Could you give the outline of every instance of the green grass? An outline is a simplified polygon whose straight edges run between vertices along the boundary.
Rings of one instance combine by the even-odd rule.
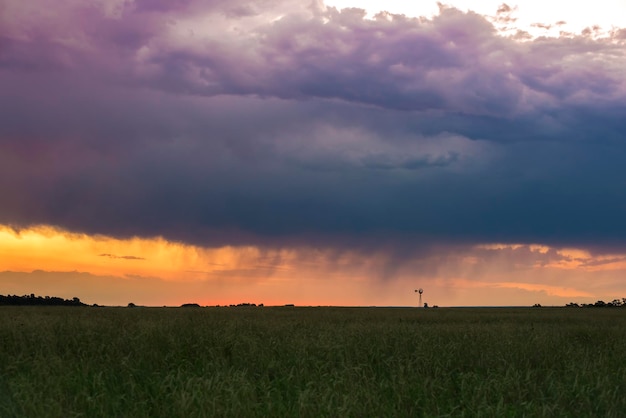
[[[626,404],[626,309],[568,309],[562,308],[520,309],[282,308],[133,308],[1,307],[0,312],[0,417],[104,417],[297,416],[301,417],[432,416],[625,416]]]

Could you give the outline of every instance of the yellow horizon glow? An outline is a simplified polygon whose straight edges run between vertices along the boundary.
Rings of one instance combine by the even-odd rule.
[[[415,304],[413,289],[419,287],[427,289],[428,302],[442,306],[467,305],[517,305],[529,303],[556,304],[559,298],[600,298],[602,293],[621,298],[626,291],[620,289],[618,277],[626,267],[626,255],[594,255],[576,248],[555,249],[545,245],[492,243],[468,247],[458,254],[456,249],[440,249],[444,253],[397,261],[384,250],[367,253],[343,249],[287,248],[267,248],[251,246],[209,248],[167,241],[163,237],[118,239],[100,235],[94,236],[69,232],[47,225],[35,226],[18,231],[0,224],[0,272],[4,291],[26,294],[33,293],[32,286],[55,295],[55,288],[67,295],[87,295],[95,303],[119,304],[131,300],[156,306],[194,301],[205,304],[228,304],[246,302],[273,304],[292,303],[314,305],[379,305],[410,306]],[[592,273],[598,278],[595,290],[585,290]],[[554,259],[549,263],[545,263],[545,257]]]
[[[123,276],[138,275],[157,277],[168,280],[175,280],[192,277],[198,274],[220,273],[227,270],[252,265],[261,258],[261,250],[254,246],[207,248],[167,241],[163,237],[118,239],[101,235],[91,236],[84,234],[71,233],[54,227],[43,225],[35,226],[17,231],[7,226],[0,225],[0,270],[29,271],[38,266],[49,271],[83,271],[98,275]],[[290,254],[281,254],[282,259],[288,259]]]
[[[567,298],[584,297],[586,298],[593,297],[593,294],[589,292],[567,287],[541,284],[537,284],[513,282],[494,283],[494,287],[507,288],[520,289],[535,292],[543,292],[550,296],[554,296]]]

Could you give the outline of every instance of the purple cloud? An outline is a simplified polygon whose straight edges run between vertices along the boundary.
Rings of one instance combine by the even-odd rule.
[[[5,4],[0,23],[0,194],[0,222],[20,226],[43,222],[78,231],[124,236],[155,236],[210,245],[258,242],[274,245],[363,245],[383,238],[409,245],[427,242],[539,242],[603,247],[624,246],[626,195],[622,194],[626,151],[626,64],[624,28],[601,37],[585,33],[571,37],[524,40],[500,34],[486,17],[445,7],[432,19],[383,14],[367,20],[362,9],[335,10],[316,3],[304,7],[296,1],[233,2],[167,1],[87,4],[65,0],[49,11],[37,2]],[[511,9],[502,7],[498,13],[506,18]]]

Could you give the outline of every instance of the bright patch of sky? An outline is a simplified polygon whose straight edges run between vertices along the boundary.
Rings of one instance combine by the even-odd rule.
[[[511,8],[510,16],[517,19],[513,24],[516,28],[524,30],[535,36],[558,36],[562,31],[579,34],[586,28],[591,28],[595,25],[599,26],[599,32],[606,33],[615,28],[626,28],[626,0],[601,0],[574,2],[570,0],[536,0],[512,1],[508,2],[500,0],[449,0],[440,2],[452,6],[464,11],[472,10],[477,13],[488,16],[495,16],[499,8],[505,3]],[[325,5],[340,8],[355,7],[367,10],[369,15],[373,16],[380,11],[386,11],[396,14],[403,14],[416,17],[421,16],[430,17],[438,13],[439,7],[437,1],[375,0],[326,0]]]

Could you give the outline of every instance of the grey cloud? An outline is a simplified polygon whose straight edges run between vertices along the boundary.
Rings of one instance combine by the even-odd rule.
[[[206,245],[245,244],[335,246],[373,248],[379,245],[425,247],[424,243],[533,242],[583,246],[603,251],[624,245],[626,129],[626,91],[624,41],[618,30],[609,37],[541,38],[522,42],[500,35],[485,17],[445,7],[433,20],[382,14],[370,21],[357,9],[343,11],[295,2],[137,2],[130,9],[106,10],[62,1],[53,18],[32,15],[15,5],[1,23],[0,100],[0,222],[18,227],[44,222],[77,231],[123,236],[154,236]]]

